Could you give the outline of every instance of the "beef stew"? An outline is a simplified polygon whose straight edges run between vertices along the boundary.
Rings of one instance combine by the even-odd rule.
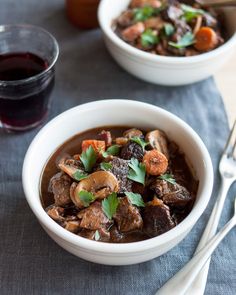
[[[222,23],[222,15],[209,8],[203,7],[196,1],[179,1],[175,0],[171,1],[161,0],[131,0],[128,7],[112,24],[113,29],[119,37],[127,43],[139,49],[153,54],[165,56],[191,56],[200,54],[214,49],[224,43]]]
[[[198,186],[198,182],[193,175],[186,161],[185,156],[174,142],[169,140],[165,133],[160,130],[146,131],[135,128],[123,127],[119,126],[115,127],[111,126],[92,129],[79,134],[70,139],[57,149],[47,162],[42,174],[40,191],[42,204],[49,216],[66,230],[83,237],[96,241],[118,243],[125,243],[139,241],[157,236],[173,228],[185,218],[191,210],[195,200]]]

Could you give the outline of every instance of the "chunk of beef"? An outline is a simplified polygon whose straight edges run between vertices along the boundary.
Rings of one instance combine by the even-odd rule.
[[[112,144],[112,140],[111,133],[110,131],[102,130],[98,135],[98,139],[104,141],[105,141],[106,146],[111,146]]]
[[[149,202],[151,203],[147,206],[146,206],[143,212],[143,231],[147,233],[150,237],[154,237],[162,234],[173,228],[175,224],[170,214],[170,212],[169,207],[165,205],[161,200],[154,202]]]
[[[139,160],[141,162],[144,155],[144,154],[143,150],[141,146],[135,142],[130,141],[122,147],[120,156],[121,156],[122,159],[129,160],[132,158],[135,158]]]
[[[161,15],[164,20],[166,21],[170,21],[174,22],[178,20],[179,20],[179,19],[183,13],[182,9],[181,8],[176,6],[177,5],[168,5],[162,12],[161,10]]]
[[[116,212],[113,218],[116,222],[119,230],[122,232],[127,232],[140,229],[142,228],[143,224],[142,218],[139,211],[137,207],[133,206],[129,201],[127,197],[124,197],[119,199],[119,204]]]
[[[158,17],[153,17],[149,18],[145,21],[144,22],[145,28],[147,29],[152,28],[150,29],[155,29],[159,31],[160,30],[164,27],[165,23],[162,19],[163,18],[156,16]]]
[[[117,157],[114,157],[111,162],[112,166],[111,172],[115,175],[119,182],[119,193],[123,193],[127,191],[131,191],[132,189],[132,181],[127,178],[129,171],[129,161],[121,159]]]
[[[103,212],[101,202],[96,201],[96,202],[93,203],[88,207],[79,212],[77,215],[78,218],[81,219],[80,227],[83,228],[91,230],[97,230],[103,228],[109,228],[109,227],[112,223]]]
[[[117,22],[119,26],[123,27],[127,27],[133,24],[133,12],[132,10],[129,10],[125,11],[118,17]]]
[[[129,129],[123,132],[123,136],[129,139],[134,138],[132,137],[137,137],[144,138],[143,133],[141,130],[134,128],[130,128],[132,129]]]
[[[156,179],[154,183],[151,185],[151,189],[153,189],[159,198],[162,199],[165,204],[175,207],[183,207],[194,200],[194,198],[189,192],[186,188],[178,184],[173,184],[168,182],[164,180]]]
[[[128,42],[133,42],[145,31],[145,27],[143,23],[142,22],[138,22],[138,23],[132,25],[128,27],[121,32],[121,35],[124,40]]]
[[[117,243],[121,243],[123,238],[123,233],[121,233],[118,229],[116,225],[113,225],[110,230],[110,236],[111,242]]]
[[[210,28],[216,29],[217,27],[218,22],[217,21],[215,14],[216,13],[212,10],[209,12],[212,14],[206,13],[202,15],[203,19],[203,26],[212,27]]]
[[[71,203],[70,194],[70,186],[72,182],[72,180],[68,175],[61,172],[59,172],[51,178],[49,185],[49,191],[51,191],[54,195],[55,205],[60,206],[64,206],[70,203]]]
[[[173,220],[174,220],[175,224],[180,224],[178,223],[182,222],[182,220],[186,218],[186,217],[189,213],[191,211],[191,207],[189,208],[184,208],[181,210],[175,210],[175,211],[172,216]]]
[[[164,194],[169,193],[170,191],[170,187],[169,189],[168,183],[167,181],[156,178],[151,185],[150,188],[152,190],[156,193],[159,198],[162,198]]]

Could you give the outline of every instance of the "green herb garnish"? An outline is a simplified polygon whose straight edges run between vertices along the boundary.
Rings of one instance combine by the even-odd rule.
[[[160,175],[158,178],[162,180],[164,180],[172,184],[176,184],[176,180],[172,177],[174,176],[170,174],[162,174],[164,175]]]
[[[96,153],[95,152],[92,146],[91,145],[85,150],[87,151],[83,151],[80,157],[80,159],[84,166],[86,172],[90,172],[95,164],[97,159]]]
[[[111,220],[113,216],[116,212],[119,202],[119,200],[116,193],[112,193],[106,198],[102,201],[102,207],[103,211],[107,217]]]
[[[113,145],[109,147],[106,151],[102,153],[102,156],[105,158],[109,156],[110,155],[114,155],[114,156],[119,154],[120,150],[120,146],[118,145]]]
[[[88,207],[92,201],[93,202],[95,200],[95,196],[90,192],[83,190],[79,192],[78,195],[79,198],[85,207]]]
[[[144,164],[138,162],[140,161],[136,160],[138,159],[132,158],[129,164],[130,169],[127,178],[128,178],[136,182],[140,183],[144,185],[145,181],[145,179],[146,169]]]
[[[142,147],[142,148],[144,152],[145,148],[149,143],[144,141],[143,139],[137,136],[133,137],[130,139],[130,140],[138,144]]]
[[[94,235],[94,239],[97,241],[100,240],[100,234],[98,230],[96,230]]]
[[[138,8],[134,9],[134,20],[138,22],[139,21],[144,21],[151,17],[155,13],[155,9],[149,6],[145,6],[141,8]]]
[[[194,44],[195,41],[194,36],[192,33],[188,32],[176,43],[174,42],[168,42],[169,45],[178,49],[184,48],[193,44]]]
[[[164,25],[164,31],[166,36],[168,37],[172,35],[173,35],[173,34],[175,30],[174,26],[171,24],[168,23]]]
[[[83,171],[79,169],[73,174],[73,178],[78,181],[79,181],[83,179],[87,178],[88,174]]]
[[[159,42],[159,38],[156,34],[156,32],[151,29],[148,29],[144,31],[141,35],[141,43],[143,47],[147,47],[157,44]]]
[[[125,194],[128,198],[132,204],[140,207],[145,207],[145,204],[143,200],[141,195],[137,193],[127,192],[125,192]]]
[[[205,11],[201,9],[197,9],[193,7],[183,4],[181,4],[181,7],[183,11],[182,19],[184,19],[187,21],[185,22],[190,22],[192,19],[197,17],[197,16],[205,14]]]
[[[101,165],[100,166],[102,170],[106,171],[111,169],[112,168],[112,164],[110,163],[103,162],[99,164]]]
[[[139,21],[144,21],[150,18],[150,17],[158,15],[163,9],[167,6],[162,4],[162,6],[158,8],[154,8],[150,6],[147,5],[143,7],[139,8],[137,8],[133,9],[133,17],[134,21],[138,22]]]

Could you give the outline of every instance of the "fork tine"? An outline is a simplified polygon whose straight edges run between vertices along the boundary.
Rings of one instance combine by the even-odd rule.
[[[236,128],[236,120],[235,120],[232,128],[230,133],[226,144],[224,149],[223,154],[228,154],[226,155],[231,157],[233,154],[233,152],[236,146],[236,135],[234,135]],[[234,137],[235,139],[235,140],[233,144],[231,144],[231,143],[233,139]]]
[[[236,159],[236,138],[235,140],[232,151],[232,155],[235,161]]]

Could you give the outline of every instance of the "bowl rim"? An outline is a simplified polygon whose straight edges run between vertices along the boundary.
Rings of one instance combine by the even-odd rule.
[[[104,99],[106,100],[94,101],[76,106],[60,114],[46,124],[36,135],[30,145],[26,153],[23,164],[22,173],[22,180],[24,193],[27,201],[31,209],[41,224],[55,234],[59,238],[83,249],[83,251],[91,251],[99,253],[99,255],[124,254],[134,255],[152,248],[159,247],[165,244],[187,232],[198,220],[207,206],[210,199],[213,186],[213,168],[210,156],[204,144],[201,139],[193,129],[186,123],[175,115],[159,107],[146,103],[133,100],[115,99]],[[93,241],[74,234],[64,229],[48,216],[42,206],[39,207],[35,204],[34,199],[39,199],[39,189],[37,195],[34,195],[34,185],[29,181],[31,173],[29,166],[34,154],[38,151],[38,142],[43,135],[57,126],[58,121],[63,121],[72,113],[88,112],[95,109],[104,108],[104,104],[116,108],[117,105],[122,105],[122,107],[139,107],[143,110],[161,113],[175,121],[180,127],[186,131],[191,138],[197,145],[202,155],[205,169],[205,179],[203,180],[205,183],[202,188],[202,198],[196,202],[193,208],[187,217],[178,225],[169,231],[159,236],[142,241],[130,243],[109,243]]]
[[[104,17],[106,14],[106,8],[108,5],[112,6],[112,1],[108,0],[101,0],[98,9],[98,20],[100,27],[105,35],[117,46],[122,50],[126,51],[130,54],[139,58],[143,59],[147,61],[159,63],[168,63],[172,65],[185,64],[190,64],[195,63],[204,62],[209,59],[214,58],[221,54],[225,51],[236,45],[236,32],[223,44],[215,49],[211,51],[194,56],[185,57],[168,56],[164,56],[156,55],[143,51],[132,46],[127,43],[117,36],[113,30],[112,31],[111,24],[107,26]]]

